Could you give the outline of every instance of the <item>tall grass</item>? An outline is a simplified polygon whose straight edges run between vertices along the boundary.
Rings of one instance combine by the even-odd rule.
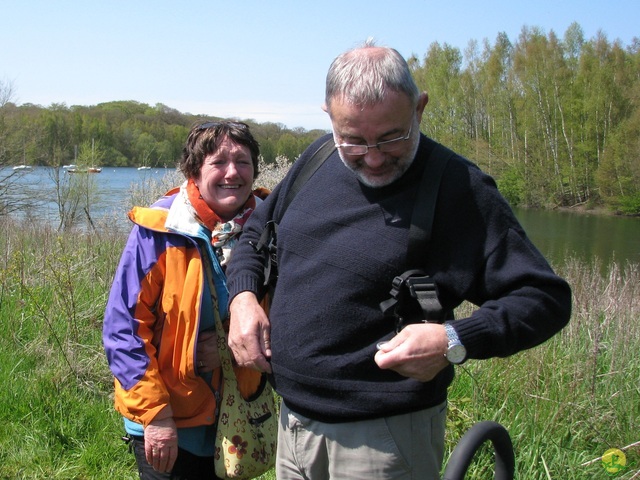
[[[461,435],[475,422],[488,419],[502,423],[510,431],[516,453],[518,479],[599,479],[607,476],[601,462],[595,460],[611,448],[622,448],[640,441],[640,322],[640,266],[628,264],[623,268],[615,264],[609,265],[603,277],[601,266],[570,259],[556,269],[573,285],[574,307],[571,322],[563,331],[541,346],[508,358],[477,362],[471,361],[460,369],[451,388],[448,437],[448,446],[454,447]],[[626,451],[629,468],[618,478],[640,478],[640,449],[637,445]],[[471,478],[493,478],[487,471],[492,461],[480,454]],[[466,315],[473,307],[466,305],[459,309],[457,316]]]
[[[111,225],[100,225],[96,234],[72,232],[58,233],[50,226],[24,222],[19,223],[3,218],[0,230],[0,366],[0,454],[0,478],[133,478],[132,459],[123,454],[123,444],[118,440],[121,421],[113,410],[111,397],[112,383],[101,345],[101,325],[107,294],[126,235],[125,230]]]
[[[130,226],[122,214],[117,220],[105,219],[92,230],[58,232],[48,226],[0,218],[0,386],[0,479],[64,479],[137,478],[133,458],[122,441],[122,420],[112,407],[112,381],[101,346],[102,317],[112,277]],[[450,452],[469,427],[479,420],[496,420],[508,428],[515,446],[518,479],[598,479],[608,477],[598,458],[610,447],[621,448],[640,441],[640,266],[592,265],[570,259],[555,268],[573,284],[574,310],[570,325],[546,344],[509,358],[465,363],[451,387],[446,449]],[[467,478],[492,478],[490,448],[482,449]],[[639,451],[637,446],[625,450],[630,467],[616,478],[640,478]],[[468,313],[472,307],[464,304],[457,312],[458,318]]]

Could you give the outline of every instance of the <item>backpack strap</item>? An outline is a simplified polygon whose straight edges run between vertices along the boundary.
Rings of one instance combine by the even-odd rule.
[[[267,222],[259,239],[257,244],[253,245],[254,249],[265,256],[264,263],[264,286],[274,287],[277,276],[277,231],[278,223],[282,218],[291,202],[303,186],[336,149],[333,138],[330,138],[317,149],[307,163],[303,166],[286,195],[280,210],[281,214],[279,220],[274,219]]]
[[[302,187],[332,153],[336,148],[332,137],[320,146],[301,170],[295,179],[291,187],[284,198],[283,204],[280,210],[281,214],[280,219],[281,220],[290,204]]]
[[[417,266],[422,264],[425,247],[431,239],[432,228],[439,189],[444,170],[454,152],[442,145],[437,143],[428,158],[417,194],[412,215],[407,256],[408,265]]]
[[[413,268],[394,278],[390,292],[391,298],[380,303],[380,308],[384,314],[395,318],[397,333],[408,323],[413,323],[417,320],[439,322],[452,317],[451,312],[444,312],[438,298],[437,287],[433,279],[418,267],[424,263],[424,253],[431,238],[432,227],[439,188],[445,168],[454,152],[439,144],[436,144],[429,157],[425,166],[414,205],[409,232],[409,241],[407,255],[408,265]]]
[[[435,282],[420,269],[411,269],[394,278],[390,293],[391,297],[380,303],[380,309],[387,316],[394,318],[397,333],[408,324],[420,321],[434,321],[439,322],[445,318],[441,304],[438,299]]]

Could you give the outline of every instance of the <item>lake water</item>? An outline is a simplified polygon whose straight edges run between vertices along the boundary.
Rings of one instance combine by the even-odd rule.
[[[640,265],[640,218],[635,218],[563,211],[515,209],[516,215],[536,246],[553,262],[561,262],[566,256],[574,256],[581,259],[590,260],[596,258],[605,265],[614,260],[623,265],[626,261]]]
[[[90,203],[91,207],[91,216],[95,218],[121,211],[123,216],[131,205],[132,191],[153,183],[164,183],[163,179],[170,177],[175,178],[176,169],[162,168],[156,168],[141,170],[125,167],[104,167],[100,173],[68,173],[61,168],[61,177],[73,175],[75,180],[86,182],[92,195]],[[30,171],[21,173],[16,181],[20,186],[21,193],[35,199],[41,199],[38,203],[38,216],[56,221],[58,214],[55,199],[55,181],[52,169],[45,167],[36,167]],[[7,169],[2,169],[0,173],[0,179],[6,175]],[[168,184],[168,187],[176,185]]]
[[[598,259],[605,265],[614,260],[622,264],[629,262],[640,264],[640,218],[634,218],[556,211],[516,209],[516,215],[533,241],[552,263],[561,263],[566,256],[573,256],[586,260]],[[97,196],[92,205],[92,214],[94,218],[106,214],[121,213],[123,217],[131,202],[131,192],[134,187],[140,187],[151,182],[163,182],[168,174],[175,180],[175,169],[161,169],[139,170],[135,168],[112,168],[104,168],[100,174],[85,174],[94,185]],[[41,207],[44,215],[55,220],[57,213],[54,200],[55,187],[48,168],[36,167],[31,171],[20,176],[19,182],[22,190],[32,198],[41,193],[50,200]],[[7,169],[0,171],[0,175],[6,174]]]

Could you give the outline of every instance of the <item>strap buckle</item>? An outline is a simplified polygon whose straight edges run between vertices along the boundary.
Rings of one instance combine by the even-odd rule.
[[[384,315],[395,318],[396,332],[400,331],[407,325],[412,323],[431,322],[441,323],[446,317],[444,310],[438,299],[437,287],[433,279],[421,270],[409,270],[393,279],[390,293],[392,297],[380,303],[380,307]]]

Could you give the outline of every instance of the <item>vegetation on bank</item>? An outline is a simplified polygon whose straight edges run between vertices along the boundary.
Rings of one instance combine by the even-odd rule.
[[[110,218],[97,219],[94,230],[57,230],[48,225],[0,216],[0,383],[6,387],[0,390],[0,479],[50,479],[137,478],[133,456],[122,441],[122,421],[112,406],[112,380],[102,348],[101,335],[103,313],[114,272],[130,226]],[[614,478],[630,480],[640,475],[640,450],[637,443],[640,423],[640,360],[637,353],[640,349],[640,265],[592,265],[569,259],[555,267],[573,286],[574,308],[570,325],[544,345],[508,358],[468,362],[457,370],[457,377],[451,387],[446,446],[448,456],[464,432],[480,420],[494,420],[506,426],[512,437],[516,451],[517,478],[530,480],[607,478],[600,457],[610,448],[624,449],[628,466]],[[488,447],[482,447],[469,478],[491,478],[492,461]],[[132,203],[145,204],[165,190],[166,185],[149,185],[132,197]],[[279,166],[266,166],[262,183],[276,182],[288,167],[286,161]],[[473,307],[465,304],[457,312],[458,318],[468,313]],[[274,479],[273,471],[264,477]]]
[[[463,53],[448,45],[432,44],[423,58],[414,55],[410,60],[417,83],[431,95],[423,123],[424,131],[435,139],[466,155],[498,180],[501,190],[513,205],[542,206],[606,205],[613,210],[630,214],[640,214],[640,38],[626,48],[618,41],[610,42],[602,33],[587,41],[579,24],[573,23],[560,38],[553,30],[547,34],[538,28],[524,27],[515,42],[501,32],[492,43],[471,41]]]
[[[73,164],[85,167],[95,166],[164,168],[175,166],[181,155],[183,146],[191,127],[198,123],[223,120],[223,118],[213,115],[184,113],[161,103],[152,106],[132,100],[118,100],[90,106],[55,104],[45,107],[28,103],[20,105],[13,103],[14,85],[0,79],[0,166],[13,166],[20,165],[60,167]],[[252,119],[241,119],[248,124],[261,147],[261,153],[266,163],[271,163],[280,155],[294,160],[311,142],[327,132],[323,130],[306,130],[302,128],[289,128],[282,124],[269,122],[259,123]]]
[[[542,207],[585,206],[605,206],[618,213],[640,215],[640,75],[640,40],[626,47],[618,41],[611,42],[602,34],[586,40],[580,25],[573,23],[561,38],[553,31],[546,33],[538,28],[524,27],[516,40],[498,32],[494,42],[471,40],[464,51],[446,44],[432,43],[423,55],[414,54],[408,60],[420,89],[429,92],[430,99],[421,127],[423,132],[469,158],[498,180],[501,190],[513,205]],[[71,106],[56,104],[46,107],[12,103],[13,86],[0,81],[0,167],[22,164],[57,166],[80,162],[89,166],[96,163],[112,166],[173,166],[178,158],[189,128],[194,122],[216,120],[215,116],[182,113],[161,103],[152,106],[132,101],[114,101],[91,106]],[[273,163],[279,155],[293,161],[309,143],[324,133],[246,119],[260,143],[265,163]]]

